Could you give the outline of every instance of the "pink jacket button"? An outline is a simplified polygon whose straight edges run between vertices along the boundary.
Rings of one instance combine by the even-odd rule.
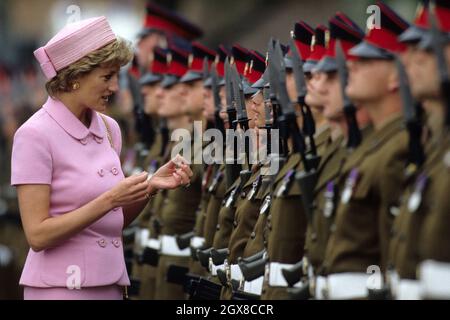
[[[98,171],[98,175],[101,177],[105,176],[104,175],[104,170],[103,169],[99,169]]]
[[[101,144],[103,142],[103,138],[101,137],[94,136],[94,140],[99,144]]]
[[[98,245],[103,248],[106,247],[107,243],[106,243],[105,239],[101,239],[97,241]]]
[[[118,175],[119,172],[117,168],[115,167],[114,166],[111,170],[111,171],[114,175]]]
[[[84,138],[79,140],[81,144],[86,145],[87,143],[87,138]]]
[[[120,247],[120,241],[118,239],[114,239],[112,242],[113,244],[116,248]]]

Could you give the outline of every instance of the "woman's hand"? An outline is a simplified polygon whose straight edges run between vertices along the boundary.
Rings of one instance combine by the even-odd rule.
[[[111,201],[112,207],[121,207],[129,205],[135,202],[141,201],[146,199],[148,191],[148,184],[147,179],[149,174],[145,171],[139,174],[131,176],[125,179],[120,182],[113,188],[108,192],[108,196]]]
[[[181,185],[188,185],[190,182],[190,177],[192,177],[193,173],[186,161],[182,156],[178,155],[177,156],[161,167],[157,170],[153,176],[149,179],[147,191],[149,195],[153,193],[159,189],[173,189],[178,187]]]

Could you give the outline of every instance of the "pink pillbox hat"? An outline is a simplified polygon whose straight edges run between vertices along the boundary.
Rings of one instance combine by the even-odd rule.
[[[105,17],[101,16],[80,21],[75,23],[69,24],[60,31],[44,46],[34,51],[34,55],[39,62],[42,70],[48,80],[52,79],[58,71],[77,61],[92,52],[114,41],[116,37]]]

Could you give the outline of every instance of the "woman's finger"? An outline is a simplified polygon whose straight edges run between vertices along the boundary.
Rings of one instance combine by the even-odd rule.
[[[182,180],[182,183],[183,185],[188,184],[190,179],[189,178],[188,174],[182,170],[179,170],[177,173],[181,176]]]
[[[193,176],[193,172],[190,167],[189,165],[183,165],[182,167],[183,171],[187,172],[188,176],[191,177]]]

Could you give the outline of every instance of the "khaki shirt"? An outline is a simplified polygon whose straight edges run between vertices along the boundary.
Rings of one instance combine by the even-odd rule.
[[[386,270],[386,265],[389,237],[394,216],[391,212],[392,208],[398,206],[399,199],[404,183],[404,170],[408,154],[408,136],[403,124],[403,119],[399,116],[387,122],[382,128],[373,133],[348,159],[342,171],[346,181],[338,187],[342,190],[336,213],[335,222],[331,229],[332,233],[328,242],[323,265],[325,273],[354,272],[366,272],[369,266],[376,265],[382,270]],[[363,153],[357,150],[363,148]]]

